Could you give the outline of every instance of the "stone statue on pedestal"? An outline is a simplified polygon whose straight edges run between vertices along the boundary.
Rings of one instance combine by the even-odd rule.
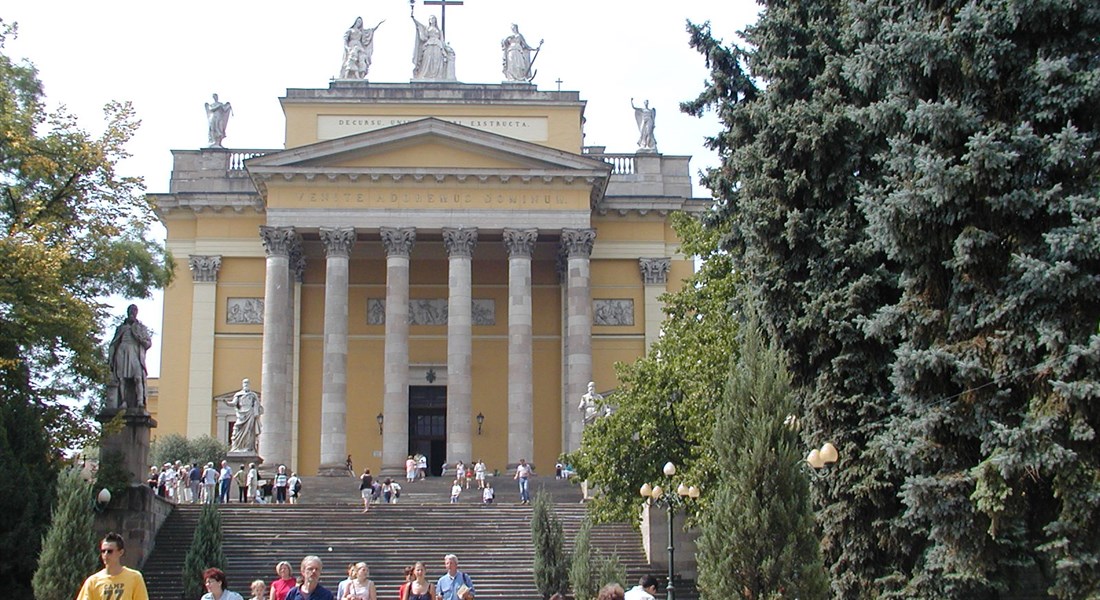
[[[358,16],[354,23],[344,34],[344,51],[340,74],[340,79],[366,79],[371,62],[373,51],[373,40],[376,29],[385,21],[380,21],[374,28],[364,28],[362,18]]]
[[[261,417],[263,413],[263,408],[258,394],[250,388],[250,381],[246,377],[242,382],[242,388],[230,399],[224,400],[227,404],[234,407],[236,411],[236,421],[233,430],[230,453],[257,453],[259,436],[262,431]]]
[[[503,60],[503,73],[507,81],[518,81],[527,82],[533,79],[532,65],[543,42],[541,39],[538,48],[530,47],[523,36],[519,31],[517,24],[511,24],[512,33],[502,40]]]
[[[635,106],[633,97],[631,99],[631,105],[634,110],[640,136],[638,142],[638,149],[647,152],[656,152],[657,149],[654,135],[655,117],[655,109],[649,108],[649,101],[645,99],[643,107]]]
[[[607,415],[601,413],[601,404],[605,397],[595,391],[595,382],[589,382],[586,393],[582,397],[578,408],[583,414],[583,422],[586,426],[595,421],[598,417]]]
[[[443,38],[434,15],[431,15],[426,26],[412,17],[416,30],[416,35],[414,45],[413,62],[415,66],[413,76],[413,80],[455,80],[455,53]]]
[[[138,307],[132,304],[127,309],[127,317],[116,329],[109,345],[109,364],[111,372],[111,382],[108,388],[107,408],[137,408],[144,407],[146,403],[146,351],[152,346],[152,332],[137,319]]]
[[[229,118],[232,113],[232,108],[229,102],[220,102],[216,92],[213,96],[213,103],[205,103],[205,109],[208,121],[208,134],[210,147],[215,148],[222,148],[222,142],[226,135],[226,130]]]

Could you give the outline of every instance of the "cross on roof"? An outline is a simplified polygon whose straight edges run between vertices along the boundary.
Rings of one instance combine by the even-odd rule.
[[[465,3],[461,0],[424,0],[424,6],[433,6],[437,5],[441,6],[441,16],[440,23],[441,33],[444,40],[446,39],[446,7],[449,6],[462,5]]]

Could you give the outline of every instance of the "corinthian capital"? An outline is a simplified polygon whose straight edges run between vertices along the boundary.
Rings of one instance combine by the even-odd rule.
[[[404,228],[381,227],[380,232],[385,251],[387,256],[402,257],[408,258],[415,243],[416,237],[416,229],[412,227]]]
[[[477,228],[443,228],[442,232],[443,234],[444,244],[449,258],[459,257],[462,258],[472,258],[472,254],[477,242],[478,231]]]
[[[221,256],[209,256],[189,255],[189,267],[191,271],[194,282],[209,283],[216,282],[221,262]]]
[[[279,227],[259,226],[260,234],[267,256],[289,256],[289,252],[292,245],[298,242],[299,237],[294,227]]]
[[[642,277],[645,284],[663,284],[667,283],[667,278],[670,267],[671,259],[666,256],[661,258],[639,258],[639,266]]]
[[[563,250],[568,258],[590,258],[596,234],[596,229],[579,229],[563,228],[561,232],[561,242]]]
[[[505,228],[503,231],[503,238],[510,258],[531,258],[535,244],[538,234],[538,229],[515,229]]]
[[[348,257],[353,246],[356,240],[356,233],[354,227],[319,227],[319,236],[325,247],[326,256],[331,257]]]

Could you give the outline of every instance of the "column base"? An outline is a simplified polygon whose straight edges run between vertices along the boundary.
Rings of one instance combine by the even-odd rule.
[[[263,464],[263,458],[254,452],[242,451],[231,451],[226,455],[226,460],[229,462],[230,466],[243,465],[247,468],[248,464],[254,464],[258,467]]]

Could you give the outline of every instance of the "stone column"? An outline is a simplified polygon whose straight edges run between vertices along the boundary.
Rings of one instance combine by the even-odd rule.
[[[287,376],[286,409],[292,423],[299,423],[298,404],[298,386],[296,382],[300,364],[300,297],[306,262],[302,250],[301,236],[296,235],[292,241],[289,250],[289,269],[290,283],[288,287],[289,296],[288,303]],[[300,429],[295,425],[290,432],[290,445],[291,453],[288,465],[288,470],[297,470]]]
[[[408,432],[409,428],[408,394],[409,378],[409,268],[411,251],[415,243],[416,228],[401,228],[381,227],[380,232],[387,259],[385,318],[383,424],[382,457],[382,475],[399,477],[405,473],[405,463],[409,450]]]
[[[222,257],[190,255],[188,260],[193,280],[193,291],[191,325],[191,343],[189,371],[186,425],[186,436],[192,439],[211,433],[211,418],[213,391],[214,350],[217,276]]]
[[[321,226],[319,233],[326,251],[326,278],[324,312],[323,367],[321,407],[321,440],[319,474],[329,476],[346,476],[345,458],[347,445],[346,439],[347,384],[349,255],[356,239],[356,233],[353,227],[330,228]]]
[[[537,229],[503,229],[504,241],[509,257],[508,349],[508,468],[513,468],[522,459],[533,460],[533,344],[532,340],[533,326],[531,288],[532,256],[538,233]]]
[[[576,409],[576,405],[587,390],[587,384],[592,378],[592,354],[591,350],[592,318],[590,272],[590,258],[596,234],[595,229],[562,229],[561,242],[567,258],[566,283],[567,314],[565,347],[566,357],[566,395],[563,413],[566,417],[564,423],[565,451],[573,451],[579,448],[583,429],[583,415]]]
[[[458,460],[469,461],[472,456],[471,420],[472,394],[472,254],[477,242],[477,228],[443,228],[442,233],[449,261],[448,341],[447,438],[446,462],[453,463]]]
[[[265,464],[270,467],[289,463],[290,455],[289,431],[291,423],[287,405],[285,401],[287,392],[287,361],[286,344],[290,333],[288,329],[289,299],[289,248],[298,237],[293,227],[274,227],[260,226],[260,233],[267,255],[266,264],[261,389],[262,397],[274,399],[265,406],[259,443],[259,451]]]
[[[669,257],[659,258],[639,258],[639,266],[644,285],[644,314],[646,349],[647,353],[654,342],[659,338],[661,325],[663,321],[663,304],[659,298],[666,290],[667,279],[671,261]]]

